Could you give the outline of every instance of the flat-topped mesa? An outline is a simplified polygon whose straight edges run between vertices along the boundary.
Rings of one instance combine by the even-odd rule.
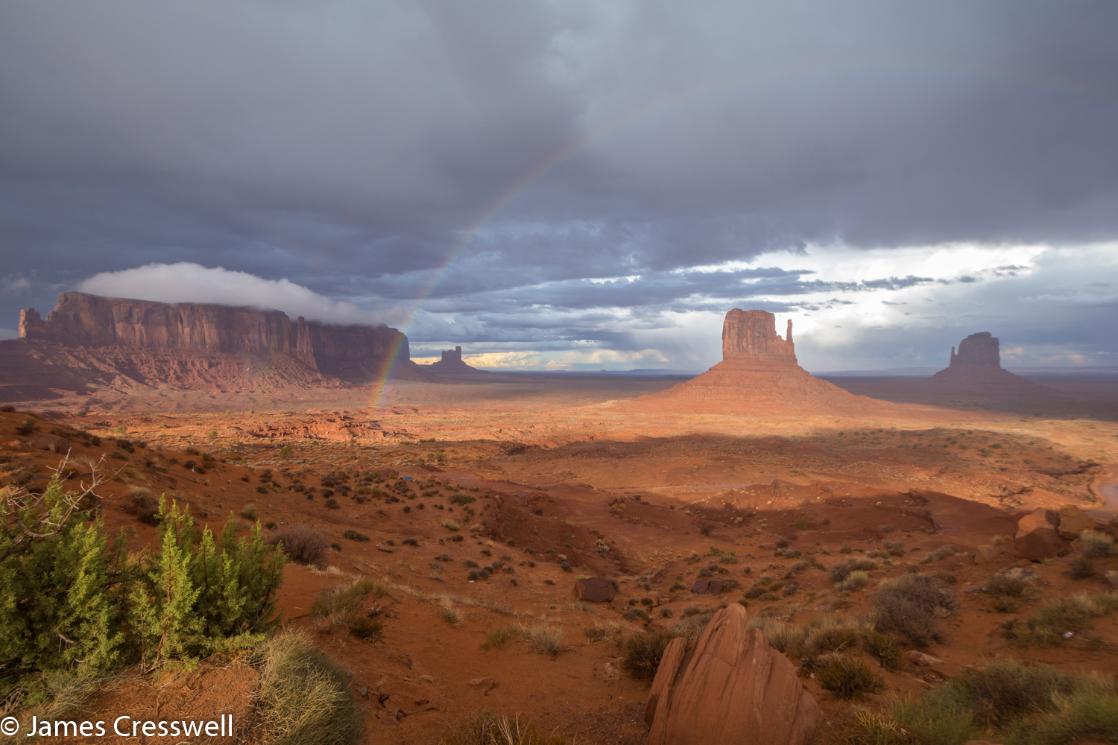
[[[767,365],[781,365],[796,366],[797,362],[792,334],[792,320],[787,321],[786,337],[782,338],[777,334],[775,316],[767,311],[731,309],[725,316],[722,334],[723,361],[729,363],[759,363]]]
[[[283,311],[196,303],[172,303],[104,297],[75,292],[63,293],[45,320],[31,308],[20,311],[19,336],[31,342],[49,342],[66,346],[135,348],[152,352],[178,354],[237,354],[264,357],[277,355],[295,360],[323,374],[353,380],[380,375],[387,364],[410,359],[407,338],[399,331],[383,325],[332,326],[299,318],[293,322]]]
[[[957,349],[952,347],[949,367],[966,366],[1000,368],[1000,357],[999,340],[990,333],[985,331],[972,334],[961,341]]]

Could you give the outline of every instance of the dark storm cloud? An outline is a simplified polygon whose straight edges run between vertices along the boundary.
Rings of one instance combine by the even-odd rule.
[[[494,0],[480,3],[250,0],[162,3],[143,0],[9,0],[0,10],[0,256],[30,284],[0,288],[0,327],[11,327],[19,304],[48,304],[52,294],[90,275],[153,263],[195,262],[297,283],[376,312],[419,297],[433,329],[454,326],[457,340],[524,336],[515,320],[528,308],[567,309],[585,314],[563,337],[621,345],[626,335],[608,330],[593,309],[628,307],[632,323],[753,295],[775,297],[794,292],[868,292],[925,282],[921,277],[873,277],[860,284],[815,280],[788,267],[741,292],[741,276],[670,271],[746,258],[768,250],[837,242],[863,247],[966,241],[1077,242],[1114,239],[1118,226],[1118,44],[1118,4],[1092,1],[997,0],[983,3],[778,1],[705,3]],[[587,279],[630,277],[636,282],[591,283]],[[1024,268],[1006,265],[999,276],[1013,277]]]

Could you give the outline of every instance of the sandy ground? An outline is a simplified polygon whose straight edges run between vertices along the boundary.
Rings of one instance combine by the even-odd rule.
[[[129,513],[130,496],[139,488],[184,500],[201,519],[218,523],[250,504],[271,533],[306,524],[335,544],[323,568],[289,564],[279,602],[286,622],[309,629],[319,644],[350,672],[370,743],[430,743],[473,711],[520,714],[581,743],[640,743],[646,684],[624,675],[619,641],[650,628],[670,628],[688,615],[740,600],[754,613],[801,622],[835,613],[858,618],[868,611],[875,583],[913,568],[949,577],[960,608],[943,623],[946,641],[927,650],[942,661],[933,669],[882,671],[889,689],[863,703],[882,706],[891,696],[912,693],[981,660],[1005,655],[1069,668],[1118,673],[1118,626],[1112,618],[1097,621],[1090,637],[1053,647],[1019,645],[1000,632],[1007,619],[1027,617],[1045,597],[1110,589],[1101,574],[1118,566],[1118,558],[1098,559],[1095,578],[1074,580],[1066,574],[1071,556],[1036,564],[1015,557],[1006,545],[1021,510],[1071,504],[1098,511],[1118,509],[1118,420],[1086,417],[1077,403],[1066,412],[962,409],[899,402],[865,416],[783,416],[770,412],[693,413],[642,408],[636,398],[673,384],[667,379],[541,376],[462,384],[398,383],[376,390],[285,391],[233,400],[171,390],[60,399],[42,404],[36,432],[59,428],[73,450],[70,464],[101,460],[105,516],[137,548],[151,545],[156,532]],[[384,633],[370,642],[308,616],[318,593],[360,577],[372,578],[388,591],[375,602]],[[15,432],[25,413],[0,413],[1,472],[6,482],[38,486],[59,457]],[[871,572],[874,585],[858,592],[837,592],[825,569],[848,557],[879,551],[886,540],[902,548]],[[1028,573],[1039,592],[1010,614],[996,612],[980,588],[995,572],[1014,567]],[[505,628],[550,628],[562,641],[559,655],[542,654],[519,635],[502,648],[485,648],[490,633]],[[573,582],[591,574],[617,579],[620,595],[607,605],[575,602]],[[691,585],[711,567],[740,586],[720,596],[694,594]],[[833,722],[850,708],[804,678]],[[785,594],[748,593],[763,578],[784,578],[798,571]],[[93,703],[102,708],[148,700],[119,687]],[[98,445],[66,432],[67,426],[98,435]],[[200,474],[196,466],[203,451],[218,460]],[[221,685],[201,675],[191,690]],[[1103,388],[1099,400],[1118,399],[1118,388]],[[346,530],[358,531],[368,542],[345,539]],[[803,558],[813,562],[806,570],[791,570]],[[129,452],[117,440],[143,443]]]

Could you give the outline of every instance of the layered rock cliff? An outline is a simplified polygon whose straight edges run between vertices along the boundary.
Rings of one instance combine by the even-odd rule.
[[[787,321],[786,337],[782,338],[776,333],[775,316],[771,313],[759,310],[744,311],[739,309],[731,309],[724,318],[722,337],[723,361],[750,364],[796,365],[797,361],[792,336],[792,320]]]
[[[294,363],[322,375],[354,383],[380,376],[392,365],[411,366],[407,336],[389,326],[332,326],[299,318],[293,321],[282,311],[195,303],[170,304],[150,301],[112,298],[72,292],[63,294],[45,320],[33,308],[20,311],[19,336],[28,343],[57,345],[64,348],[107,349],[116,357],[133,352],[151,355],[189,358],[233,356],[289,366]]]
[[[439,361],[427,366],[426,370],[440,378],[458,378],[488,376],[489,373],[470,366],[463,359],[461,346],[457,346],[453,349],[443,350]]]

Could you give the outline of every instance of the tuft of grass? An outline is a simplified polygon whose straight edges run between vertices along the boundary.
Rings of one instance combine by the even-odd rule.
[[[554,628],[545,624],[536,624],[529,626],[522,626],[520,630],[523,637],[536,652],[554,657],[558,655],[563,651],[562,636],[561,632]]]
[[[1010,745],[1071,745],[1075,743],[1102,742],[1118,742],[1118,693],[1099,685],[1084,686],[1072,693],[1058,699],[1053,709],[1028,721],[1017,721],[1009,730],[1007,741]]]
[[[1004,628],[1008,637],[1025,643],[1056,644],[1083,634],[1091,629],[1094,619],[1111,614],[1118,609],[1118,593],[1105,593],[1096,595],[1081,594],[1057,600],[1040,607],[1032,617],[1023,622],[1018,622]]]
[[[1081,544],[1082,556],[1089,558],[1104,558],[1110,556],[1114,551],[1114,539],[1108,534],[1092,529],[1088,529],[1080,533],[1079,540]]]
[[[461,614],[454,605],[452,601],[448,599],[444,599],[441,603],[440,617],[449,625],[456,627],[461,625],[463,620]]]
[[[246,520],[254,522],[258,519],[257,509],[254,504],[248,503],[243,506],[240,512],[240,516]]]
[[[500,649],[505,647],[513,641],[520,635],[517,629],[511,626],[505,626],[489,631],[481,647],[486,650],[493,649]]]
[[[461,529],[458,523],[452,519],[444,520],[442,524],[445,529],[451,532],[457,532]]]
[[[945,615],[954,609],[954,601],[936,578],[927,575],[909,574],[884,582],[874,598],[872,615],[874,628],[883,633],[891,633],[916,646],[925,646],[941,638],[936,622],[937,615]]]
[[[312,606],[311,614],[320,628],[329,629],[341,625],[347,626],[353,635],[365,639],[380,636],[381,623],[361,612],[361,606],[369,596],[382,597],[387,595],[387,590],[368,579],[359,579],[348,585],[339,585],[322,590]]]
[[[815,661],[813,667],[815,675],[821,686],[838,697],[846,699],[858,698],[884,689],[884,682],[863,660],[841,653],[828,653],[818,657]]]
[[[653,680],[666,647],[672,636],[666,632],[655,630],[635,635],[625,640],[624,645],[622,663],[623,669],[632,677],[639,680]]]
[[[844,592],[852,592],[864,588],[869,582],[870,578],[868,572],[861,570],[856,570],[851,572],[840,582],[835,585],[837,589]]]
[[[853,558],[840,563],[830,568],[830,575],[831,581],[837,585],[846,579],[849,574],[856,571],[866,572],[877,568],[878,564],[870,559],[860,558]]]
[[[566,745],[567,741],[559,736],[541,734],[535,726],[528,722],[522,722],[519,717],[497,716],[486,713],[480,713],[472,716],[454,727],[453,731],[445,735],[438,741],[438,745]]]
[[[362,717],[350,695],[348,675],[311,644],[306,635],[290,631],[279,634],[264,645],[259,655],[261,677],[254,710],[257,740],[263,745],[350,745],[359,741],[362,734]]]

